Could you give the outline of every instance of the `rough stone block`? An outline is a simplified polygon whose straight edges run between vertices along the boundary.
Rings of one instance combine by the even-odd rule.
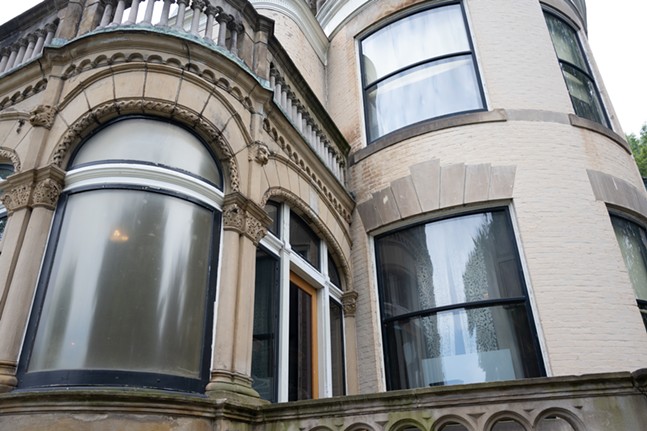
[[[439,160],[435,159],[414,165],[410,169],[412,181],[417,194],[420,205],[423,212],[435,210],[439,208],[440,171],[440,164]]]
[[[488,198],[488,194],[490,179],[490,164],[479,164],[477,165],[470,165],[466,166],[465,179],[464,203],[468,203],[482,201],[486,200]]]
[[[465,183],[465,165],[461,163],[462,164],[454,164],[441,167],[440,182],[440,207],[443,208],[462,204],[463,202]]]
[[[513,196],[514,183],[516,171],[516,166],[498,166],[492,167],[490,179],[489,198],[491,200],[512,198]]]
[[[391,188],[399,211],[402,218],[410,217],[421,212],[421,208],[412,178],[409,176],[393,181],[391,184]]]

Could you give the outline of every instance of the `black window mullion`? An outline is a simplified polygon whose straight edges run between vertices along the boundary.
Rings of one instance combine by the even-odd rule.
[[[472,51],[461,51],[458,52],[447,54],[429,59],[422,60],[411,64],[396,70],[381,77],[371,82],[365,86],[364,91],[368,91],[370,89],[394,76],[406,71],[414,69],[422,65],[429,64],[447,59],[456,57],[472,55]]]
[[[393,321],[406,320],[418,317],[425,317],[447,311],[459,309],[466,309],[484,308],[502,305],[515,304],[519,304],[524,302],[527,298],[523,297],[500,298],[491,300],[485,300],[469,302],[458,303],[444,306],[421,310],[383,319],[383,324],[387,324]]]
[[[558,59],[560,64],[566,65],[585,75],[589,80],[595,84],[595,80],[594,79],[590,73],[590,71],[583,70],[582,68],[566,60],[560,58]],[[597,85],[595,85],[596,90],[597,89]]]

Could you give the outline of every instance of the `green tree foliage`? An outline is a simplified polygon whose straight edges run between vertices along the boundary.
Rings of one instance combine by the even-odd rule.
[[[647,177],[647,122],[642,127],[640,133],[638,137],[634,134],[627,135],[626,137],[634,156],[636,162],[639,168],[640,173],[642,177]]]

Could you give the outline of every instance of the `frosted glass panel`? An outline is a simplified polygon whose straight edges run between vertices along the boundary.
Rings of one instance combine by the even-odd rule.
[[[460,5],[453,5],[432,9],[407,17],[385,27],[362,41],[363,64],[366,85],[392,72],[419,62],[458,52],[470,51],[469,43],[467,36]]]
[[[188,131],[176,125],[156,120],[140,118],[133,118],[117,122],[100,131],[83,144],[71,163],[70,169],[86,163],[105,161],[139,161],[167,166],[182,170],[204,178],[221,188],[222,186],[221,174],[213,158],[201,141]]]
[[[202,354],[205,338],[205,317],[214,215],[212,211],[175,197],[135,190],[99,190],[69,195],[29,365],[29,372],[72,369],[83,370],[118,370],[160,373],[193,378],[200,378]]]

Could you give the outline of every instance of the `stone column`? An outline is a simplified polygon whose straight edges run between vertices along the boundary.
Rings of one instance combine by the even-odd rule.
[[[168,23],[170,11],[170,6],[175,3],[175,0],[163,0],[163,5],[160,20],[160,22],[156,25],[161,26],[168,26]]]
[[[127,21],[123,24],[129,25],[133,25],[136,24],[137,20],[137,16],[139,11],[139,5],[141,0],[132,0],[130,11]]]
[[[178,8],[178,12],[176,18],[175,28],[182,30],[183,30],[184,20],[186,9],[186,4],[187,6],[189,0],[177,0]]]
[[[155,2],[159,0],[148,0],[147,7],[146,5],[145,15],[143,20],[142,23],[146,25],[152,25],[152,18],[154,10]]]
[[[4,47],[0,49],[0,54],[1,58],[0,63],[0,73],[4,72],[5,69],[8,63],[9,58],[11,52],[8,47]]]
[[[223,237],[222,270],[220,288],[218,295],[217,321],[215,327],[214,356],[210,381],[206,389],[207,394],[212,397],[236,399],[249,403],[264,403],[251,386],[251,360],[252,346],[256,248],[260,239],[264,236],[271,221],[262,208],[239,193],[235,192],[226,196],[223,213]]]
[[[222,47],[226,47],[226,43],[227,27],[228,23],[231,21],[232,17],[222,12],[215,18],[219,25],[219,30],[217,44]]]
[[[115,12],[113,18],[113,19],[110,25],[113,26],[121,25],[121,20],[122,22],[124,12],[126,8],[126,0],[118,0]]]
[[[206,7],[205,12],[207,16],[206,26],[205,31],[205,39],[209,41],[213,41],[213,28],[216,14],[220,13],[222,10],[221,8],[212,6],[210,3]]]
[[[0,392],[9,391],[17,385],[16,374],[17,362],[21,349],[21,343],[31,311],[30,307],[34,292],[55,206],[63,186],[65,173],[59,167],[49,166],[44,168],[18,173],[9,177],[7,191],[3,197],[3,202],[10,214],[7,226],[7,241],[12,241],[12,246],[5,247],[0,262],[0,281],[5,283],[6,293],[0,323]]]
[[[41,54],[44,44],[46,33],[45,29],[40,29],[35,32],[35,34],[37,38],[36,44],[33,51],[32,58],[34,58]]]
[[[27,39],[23,38],[18,42],[19,46],[19,49],[17,54],[15,60],[14,66],[18,66],[22,64],[26,51],[28,43]]]
[[[44,28],[47,33],[46,36],[44,43],[44,47],[50,44],[53,38],[57,28],[57,23],[51,22],[53,23],[50,23],[46,24]]]
[[[191,6],[193,13],[190,31],[190,33],[197,36],[198,35],[199,23],[202,10],[206,7],[204,0],[193,0]]]
[[[346,373],[347,389],[348,395],[359,394],[359,383],[357,378],[358,374],[357,353],[357,346],[356,323],[355,318],[358,294],[356,291],[347,291],[342,296],[342,302],[344,317],[346,364],[347,369]]]

